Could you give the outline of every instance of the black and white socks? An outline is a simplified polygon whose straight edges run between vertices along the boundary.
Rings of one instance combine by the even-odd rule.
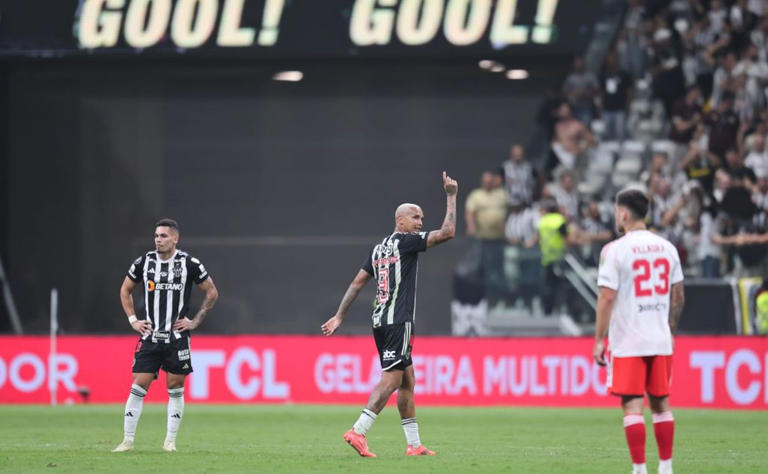
[[[415,448],[419,447],[421,444],[420,442],[418,424],[416,418],[407,418],[401,420],[401,424],[403,428],[408,445]]]
[[[183,417],[184,405],[184,387],[168,389],[169,400],[168,403],[168,412],[166,440],[175,441]]]
[[[138,385],[132,384],[125,409],[124,424],[124,437],[132,440],[134,438],[139,419],[142,411],[144,398],[148,392],[145,389]]]

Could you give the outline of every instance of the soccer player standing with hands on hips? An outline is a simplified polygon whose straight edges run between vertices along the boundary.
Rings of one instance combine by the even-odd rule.
[[[378,350],[382,369],[382,378],[374,389],[364,410],[351,429],[344,434],[344,438],[362,457],[376,457],[368,448],[365,436],[394,391],[398,391],[397,404],[407,443],[406,455],[436,455],[420,443],[418,427],[415,416],[414,394],[415,378],[412,363],[412,351],[415,317],[416,284],[419,252],[449,240],[455,236],[457,182],[443,172],[442,177],[444,189],[447,197],[446,214],[441,229],[429,232],[422,232],[423,211],[417,204],[402,203],[395,212],[395,231],[375,245],[347,290],[335,315],[321,326],[324,335],[331,336],[343,322],[349,308],[363,287],[371,278],[375,279],[377,287],[372,318],[374,339]]]
[[[124,414],[124,439],[112,452],[125,452],[133,449],[136,429],[148,389],[161,367],[167,373],[168,403],[167,433],[162,449],[169,452],[176,451],[175,440],[183,416],[184,402],[183,398],[185,378],[193,371],[190,350],[189,333],[200,325],[218,298],[218,292],[211,277],[199,260],[176,248],[179,238],[178,224],[172,219],[164,219],[157,222],[154,237],[156,250],[149,252],[135,260],[131,266],[120,290],[120,295],[123,308],[133,329],[141,334],[134,356],[133,367],[133,381]],[[189,311],[189,300],[193,283],[204,292],[204,300],[199,310],[191,320],[186,317]],[[144,287],[145,317],[136,318],[132,293],[140,281]]]
[[[625,235],[603,247],[598,274],[599,291],[595,340],[593,354],[595,361],[602,366],[608,365],[607,387],[610,392],[620,397],[624,416],[623,421],[628,446],[633,465],[633,474],[646,474],[645,446],[646,432],[643,414],[644,395],[647,393],[652,414],[654,431],[659,453],[658,474],[671,474],[674,431],[674,421],[669,402],[673,347],[673,338],[684,304],[683,276],[677,250],[671,243],[646,229],[644,222],[649,203],[645,194],[637,190],[626,190],[617,195],[615,207],[616,230]],[[608,331],[610,357],[606,363],[604,337]]]

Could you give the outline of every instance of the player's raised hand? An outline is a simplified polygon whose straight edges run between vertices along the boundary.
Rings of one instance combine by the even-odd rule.
[[[336,315],[335,315],[323,324],[322,323],[321,328],[323,335],[328,336],[333,335],[336,330],[342,323],[342,319]]]
[[[605,344],[603,340],[599,340],[595,342],[593,350],[593,356],[594,360],[598,365],[602,367],[606,366],[605,353]]]
[[[448,176],[444,170],[442,176],[444,189],[447,195],[454,195],[457,193],[458,185],[457,181]]]
[[[147,319],[137,320],[131,323],[132,328],[143,336],[152,333],[152,326],[151,322]]]

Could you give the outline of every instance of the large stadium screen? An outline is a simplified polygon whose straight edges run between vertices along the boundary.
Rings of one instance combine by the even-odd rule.
[[[55,2],[36,0],[10,0],[0,24],[0,56],[12,57],[113,56],[273,57],[278,58],[328,57],[427,57],[532,56],[542,54],[570,54],[583,50],[591,34],[592,25],[599,11],[599,0],[564,1],[560,0],[326,0],[320,1],[276,0],[62,0]]]

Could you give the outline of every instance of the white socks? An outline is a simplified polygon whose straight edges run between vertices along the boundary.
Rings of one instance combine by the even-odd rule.
[[[661,460],[659,461],[658,472],[660,474],[671,474],[673,473],[672,466],[672,462],[671,458],[666,460]]]
[[[421,445],[419,436],[418,425],[416,418],[407,418],[401,420],[401,424],[403,428],[408,445],[415,448]]]
[[[179,387],[181,388],[168,389],[169,400],[168,403],[168,412],[166,441],[167,440],[175,441],[177,433],[183,417],[184,405],[184,387]]]
[[[633,462],[633,474],[647,474],[647,468],[645,463],[639,464],[634,464]]]
[[[145,389],[138,385],[132,384],[129,397],[128,398],[125,409],[124,422],[124,437],[132,440],[135,436],[137,425],[142,411],[144,398],[147,392]]]
[[[373,424],[377,416],[375,413],[367,409],[363,409],[363,410],[360,416],[353,426],[353,429],[355,432],[364,436]]]

